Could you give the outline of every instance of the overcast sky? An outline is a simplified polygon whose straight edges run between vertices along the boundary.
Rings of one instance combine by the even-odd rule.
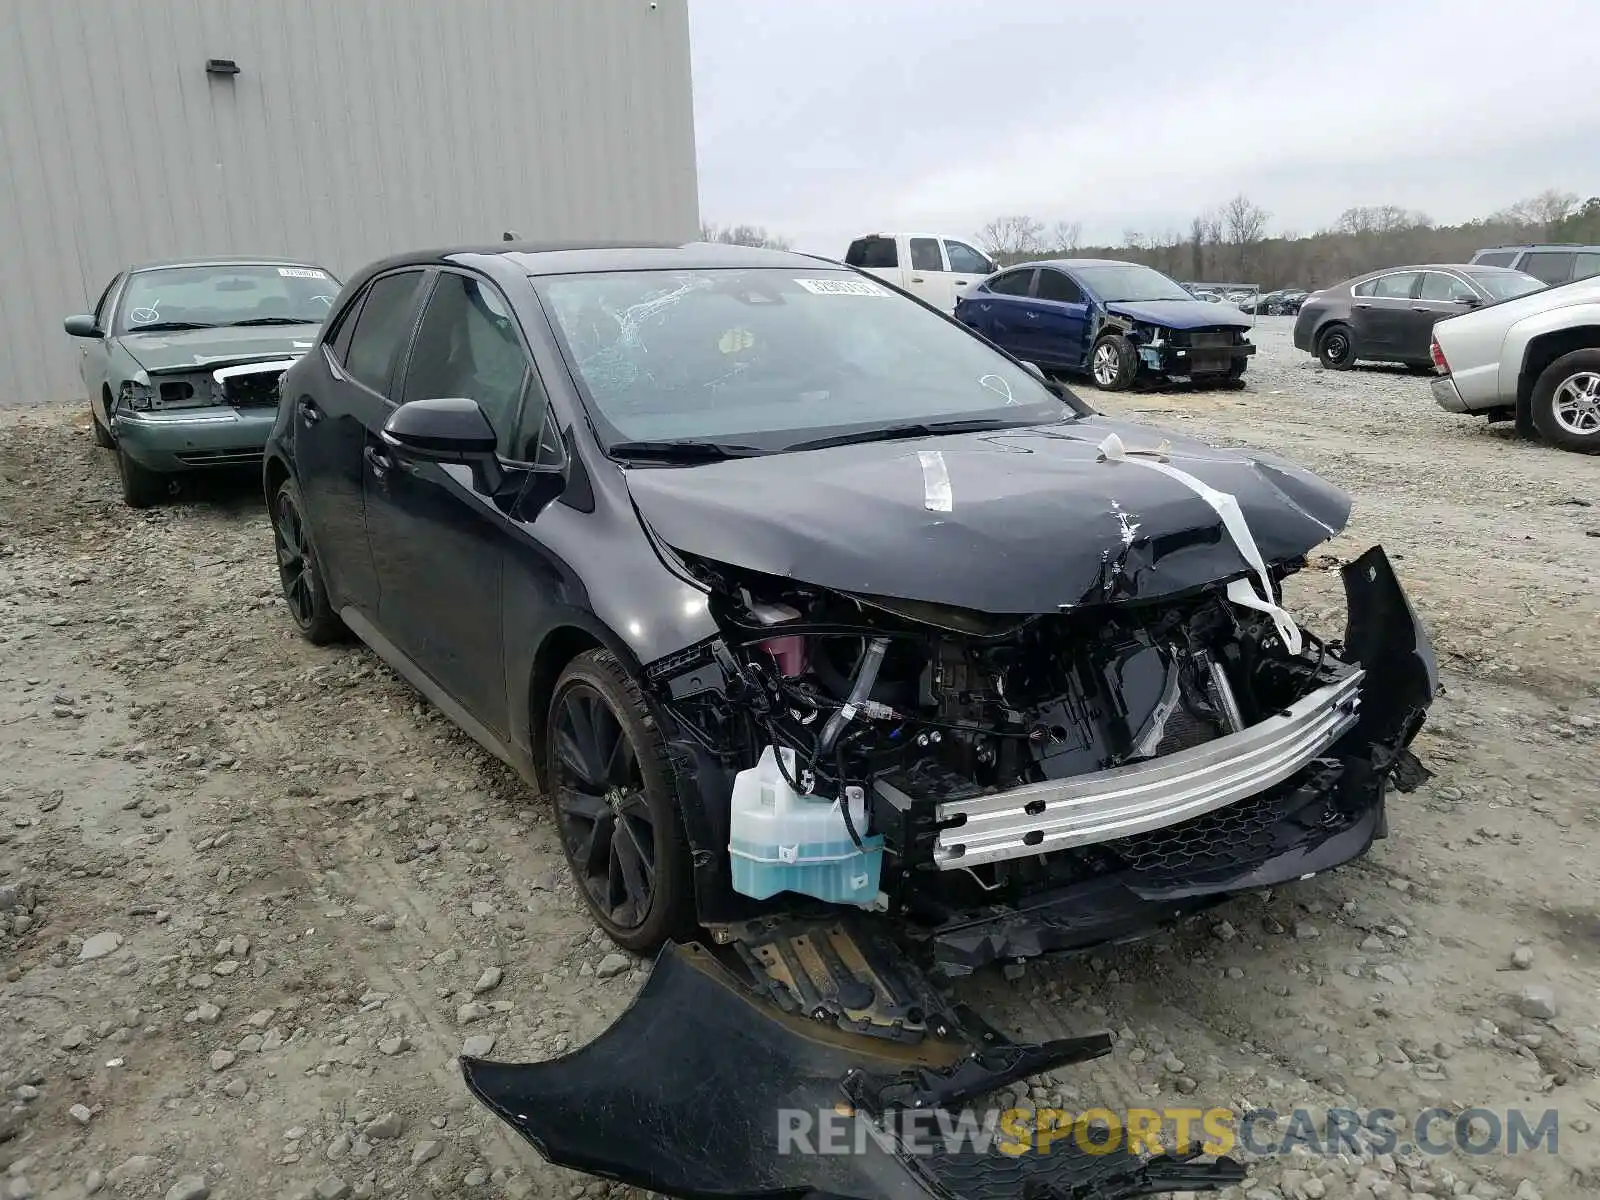
[[[1480,215],[1548,187],[1600,195],[1600,6],[1593,0],[1351,0],[1333,6],[1298,0],[1149,0],[1113,5],[1046,0],[690,0],[702,217],[709,222],[762,224],[810,251],[840,255],[853,234],[880,228],[972,235],[991,217],[1013,213],[1081,222],[1087,242],[1120,241],[1123,230],[1182,230],[1194,214],[1241,191],[1272,213],[1272,232],[1314,232],[1353,204],[1399,204],[1448,223]]]

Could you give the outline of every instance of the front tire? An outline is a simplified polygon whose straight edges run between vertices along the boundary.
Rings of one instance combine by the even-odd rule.
[[[110,432],[101,421],[97,412],[91,403],[90,409],[93,435],[95,445],[100,448],[115,449],[115,442]]]
[[[281,588],[291,617],[302,636],[313,645],[324,645],[343,640],[347,635],[347,628],[332,607],[318,561],[311,543],[304,515],[303,501],[292,479],[286,479],[279,487],[272,504],[272,527]]]
[[[149,508],[158,502],[167,494],[169,481],[167,476],[144,467],[128,455],[125,451],[118,447],[116,457],[124,502],[129,508],[140,509]]]
[[[1106,391],[1124,391],[1131,387],[1136,377],[1138,368],[1138,355],[1131,343],[1123,336],[1113,334],[1101,337],[1094,345],[1090,360],[1091,376],[1097,387]]]
[[[1600,450],[1600,349],[1581,349],[1564,355],[1553,362],[1541,373],[1533,389],[1530,406],[1533,422],[1540,435],[1550,442],[1568,450],[1593,453]]]
[[[688,933],[694,926],[692,868],[677,800],[673,773],[658,724],[637,684],[610,651],[594,650],[576,657],[562,673],[552,693],[545,733],[543,782],[554,806],[558,832],[573,879],[597,923],[619,947],[636,954],[650,954],[668,939]]]
[[[1348,325],[1334,324],[1326,328],[1319,336],[1317,346],[1318,359],[1327,370],[1349,370],[1356,362],[1353,331]]]

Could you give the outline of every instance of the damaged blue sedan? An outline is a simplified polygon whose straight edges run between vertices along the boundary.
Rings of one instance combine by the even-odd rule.
[[[1200,300],[1176,282],[1149,266],[1116,260],[1074,259],[1025,263],[1008,268],[972,288],[957,304],[955,318],[1014,356],[1047,371],[1089,376],[1101,390],[1123,391],[1142,381],[1189,382],[1239,387],[1254,346],[1248,339],[1251,321],[1234,306]]]

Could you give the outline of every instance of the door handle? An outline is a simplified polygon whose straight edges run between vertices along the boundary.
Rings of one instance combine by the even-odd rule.
[[[1430,314],[1433,310],[1423,306],[1414,306],[1412,311],[1421,314]]]
[[[1371,307],[1370,303],[1364,303],[1358,302],[1353,304],[1354,308],[1366,309]]]
[[[309,425],[317,423],[322,415],[319,408],[309,399],[301,399],[297,405],[296,411],[305,423]]]
[[[915,283],[920,283],[925,281],[923,276],[917,275],[910,277],[910,282]]]
[[[1037,320],[1038,314],[1033,311],[1026,311],[1025,316],[1030,320]]]
[[[381,477],[394,467],[394,461],[373,445],[368,445],[364,448],[363,455],[369,467],[375,475]]]

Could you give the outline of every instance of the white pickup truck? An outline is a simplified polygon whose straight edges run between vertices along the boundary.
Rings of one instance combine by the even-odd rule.
[[[861,236],[852,241],[845,256],[846,264],[883,279],[910,292],[934,307],[950,313],[966,288],[996,272],[997,267],[988,256],[964,241],[940,235],[916,233],[874,233]]]
[[[1600,451],[1600,276],[1546,289],[1443,320],[1434,325],[1431,355],[1437,372],[1431,386],[1436,403],[1447,411],[1497,420],[1515,419],[1519,432],[1538,435],[1569,450]]]

